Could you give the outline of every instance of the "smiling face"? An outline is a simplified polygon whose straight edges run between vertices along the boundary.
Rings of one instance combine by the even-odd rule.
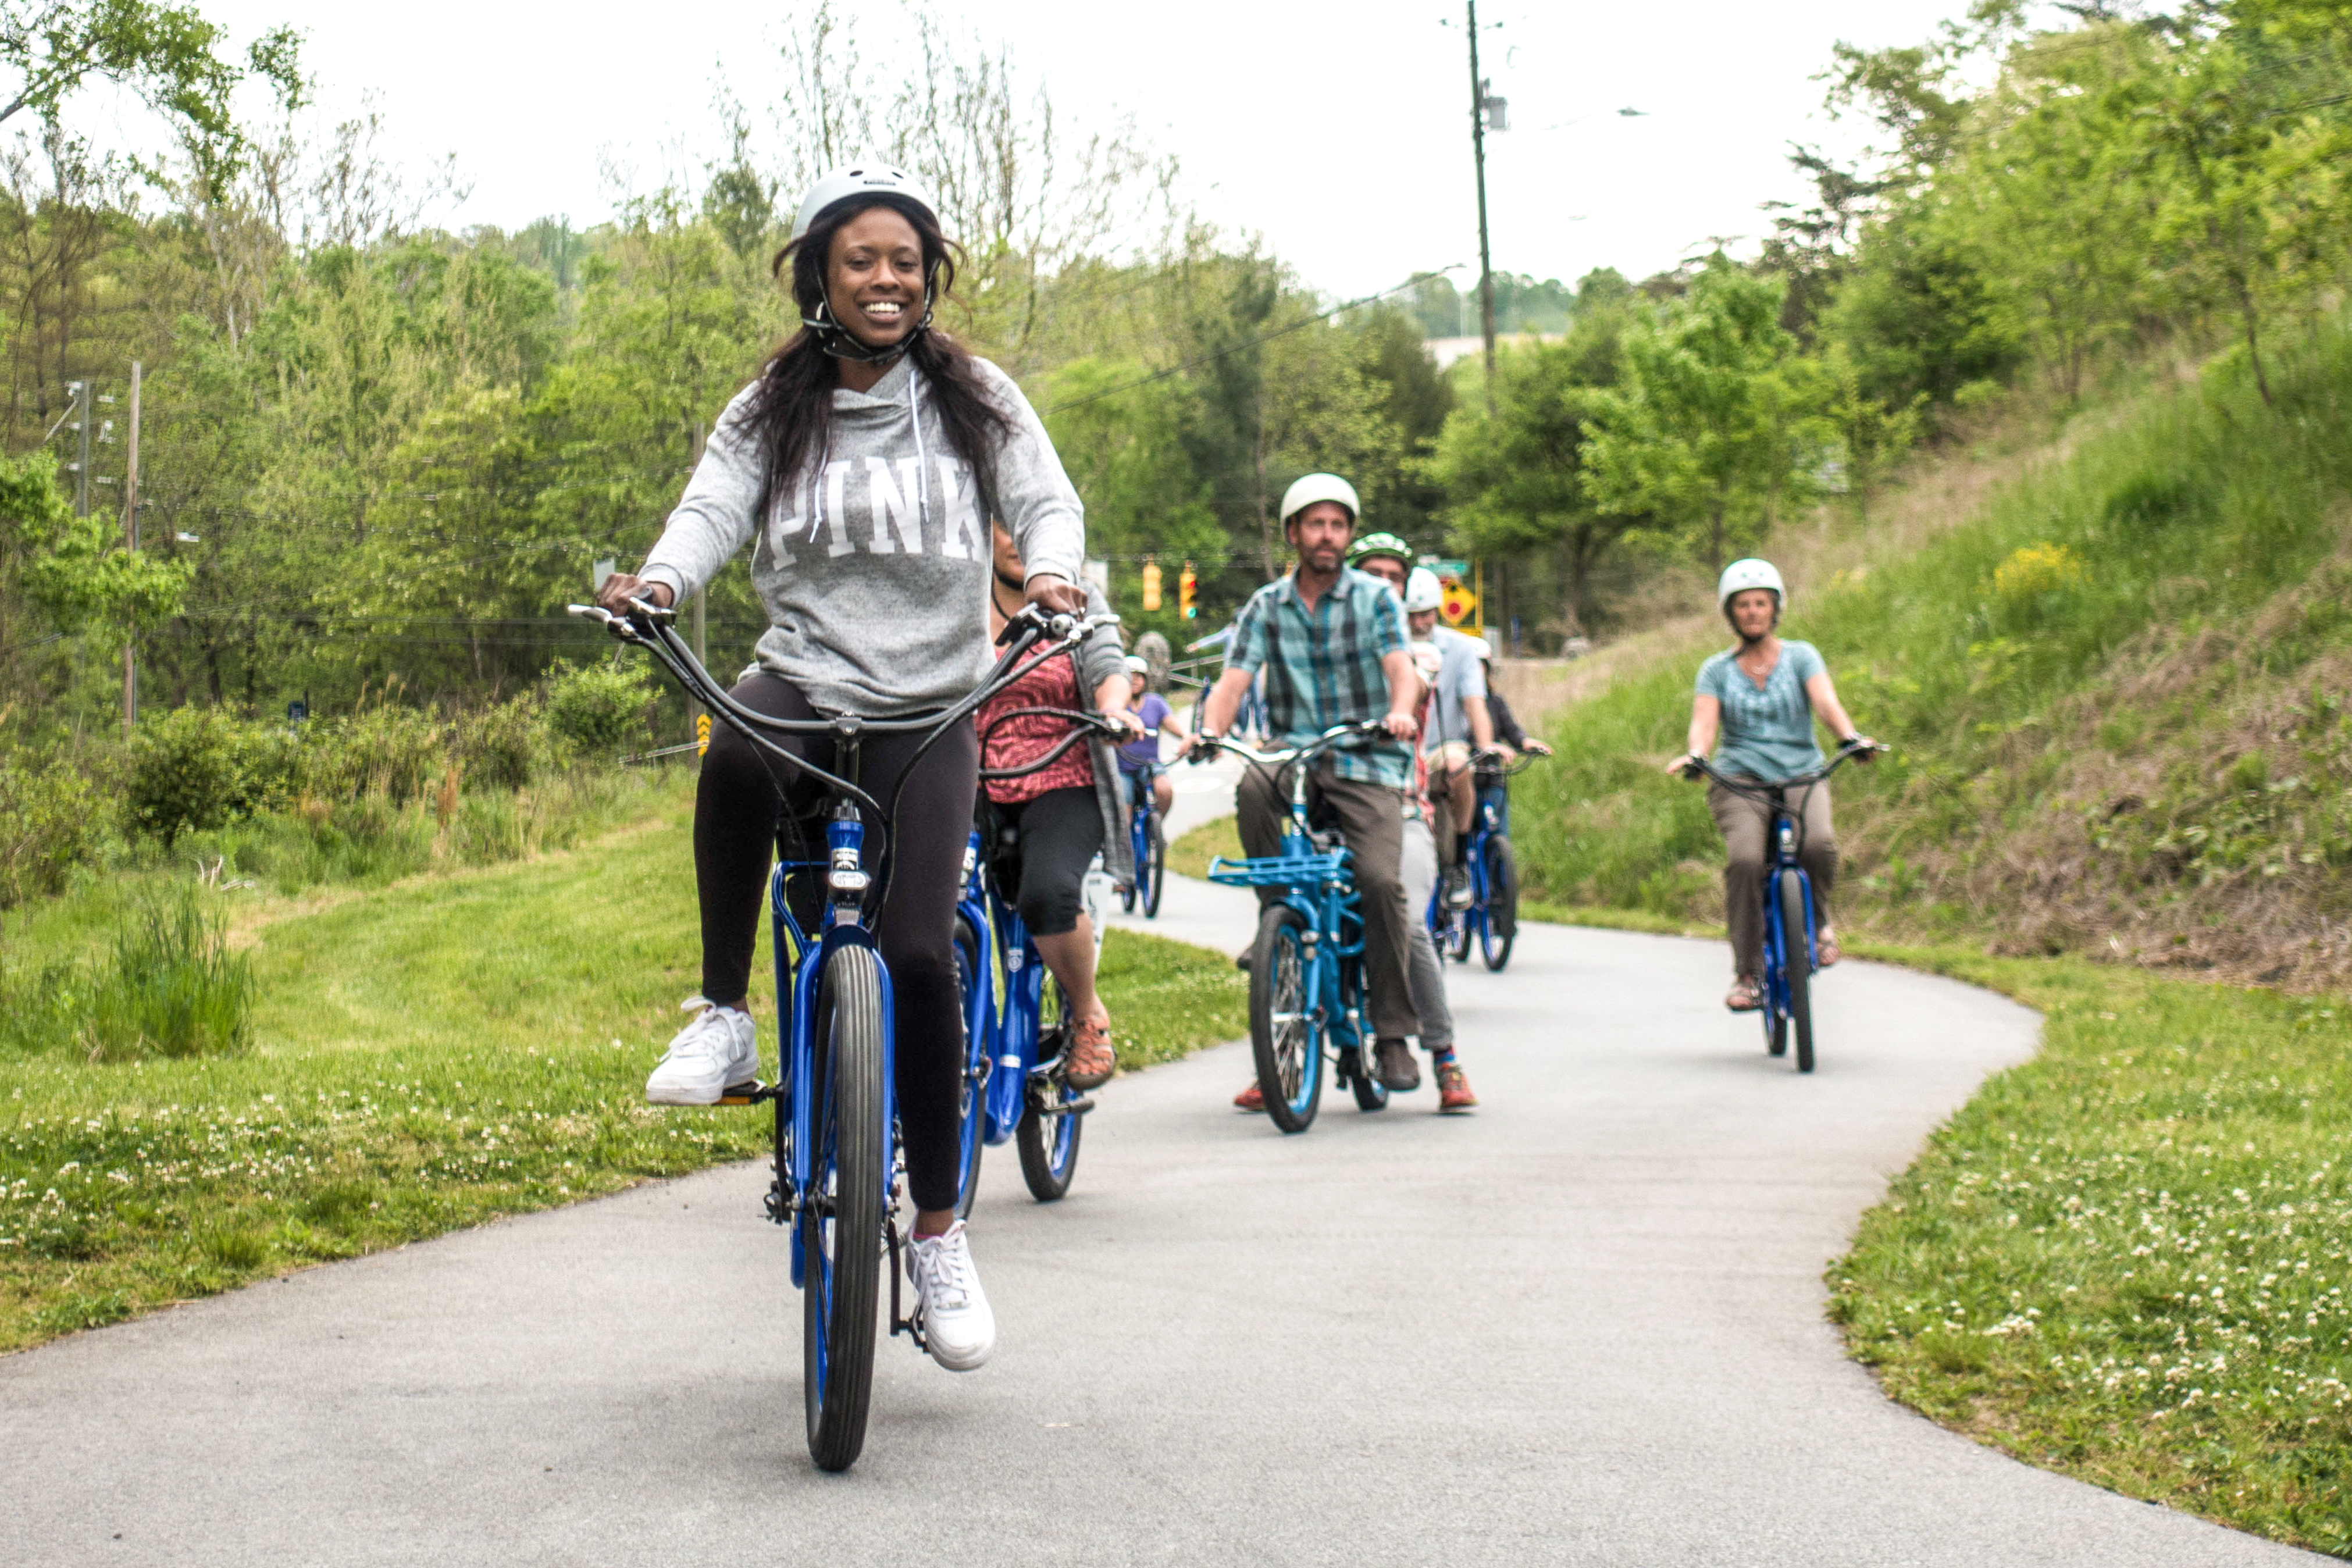
[[[1336,574],[1340,569],[1354,531],[1354,520],[1346,508],[1335,501],[1318,501],[1306,507],[1291,518],[1285,531],[1301,563],[1312,573],[1325,577]]]
[[[1771,632],[1778,618],[1778,596],[1768,589],[1745,589],[1732,595],[1725,609],[1737,634],[1746,642],[1758,642]]]
[[[826,294],[832,315],[849,333],[869,348],[887,348],[905,339],[923,315],[923,257],[921,241],[912,223],[893,206],[877,205],[850,217],[832,237],[826,262]]]

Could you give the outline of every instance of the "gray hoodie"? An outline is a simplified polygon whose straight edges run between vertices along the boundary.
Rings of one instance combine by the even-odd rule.
[[[790,481],[777,484],[765,521],[755,517],[765,466],[743,414],[753,387],[730,402],[640,575],[669,585],[679,602],[709,582],[747,542],[752,542],[751,579],[771,623],[756,647],[757,666],[793,681],[817,709],[885,719],[950,706],[969,693],[992,668],[986,609],[992,555],[988,502],[980,497],[972,466],[954,451],[924,380],[903,356],[867,394],[835,389],[827,447]],[[1011,529],[1030,574],[1080,582],[1084,543],[1083,508],[1039,420],[1013,380],[986,360],[974,363],[1014,426],[995,452],[995,510]]]

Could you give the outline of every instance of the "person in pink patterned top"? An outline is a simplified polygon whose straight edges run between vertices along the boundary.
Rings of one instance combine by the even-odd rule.
[[[1073,1026],[1066,1052],[1068,1082],[1080,1090],[1099,1087],[1115,1070],[1108,1016],[1096,986],[1096,936],[1083,905],[1081,888],[1089,864],[1099,852],[1125,859],[1128,841],[1118,777],[1108,743],[1092,738],[1034,773],[983,782],[990,808],[1017,833],[1020,864],[1016,906],[1045,963],[1068,999]],[[1102,626],[1071,657],[1050,656],[982,708],[974,718],[982,740],[982,770],[1015,769],[1045,754],[1069,733],[1068,721],[1043,715],[1002,718],[1022,708],[1043,707],[1094,711],[1122,720],[1138,734],[1142,728],[1129,709],[1130,684],[1115,627]],[[1023,606],[1024,563],[1009,531],[1000,522],[994,530],[995,582],[992,585],[991,626],[996,635]],[[1087,584],[1088,611],[1106,611],[1097,590]]]

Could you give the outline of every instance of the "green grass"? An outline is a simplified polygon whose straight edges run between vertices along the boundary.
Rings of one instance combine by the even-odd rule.
[[[1168,846],[1165,863],[1168,870],[1196,879],[1206,879],[1210,861],[1216,857],[1241,858],[1244,853],[1238,836],[1237,818],[1230,813],[1192,828]]]
[[[1874,953],[2010,993],[2044,1013],[2043,1048],[2032,1061],[1997,1076],[1945,1127],[1864,1220],[1852,1251],[1831,1268],[1832,1315],[1893,1397],[2022,1459],[2277,1539],[2352,1556],[2352,1001],[2206,985],[2070,959],[1989,958],[1963,950],[1874,949]]]
[[[0,1351],[321,1260],[345,1257],[760,1152],[766,1124],[749,1110],[656,1110],[641,1103],[643,1078],[699,978],[688,809],[672,793],[656,815],[572,853],[290,900],[257,892],[208,896],[230,909],[257,988],[247,1047],[227,1055],[95,1062],[71,1044],[0,1051]],[[1217,956],[1118,931],[1106,942],[1103,983],[1123,1064],[1138,1066],[1243,1033],[1243,979]],[[51,954],[102,941],[107,910],[28,910]],[[773,1030],[765,951],[754,963],[753,1012]]]

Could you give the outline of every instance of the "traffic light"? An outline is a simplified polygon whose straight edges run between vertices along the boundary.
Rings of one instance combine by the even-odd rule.
[[[1179,575],[1179,605],[1181,617],[1190,620],[1197,617],[1198,608],[1195,600],[1197,581],[1192,563],[1187,561]]]
[[[1148,558],[1141,571],[1141,609],[1146,612],[1159,612],[1162,605],[1162,573],[1156,562]]]

